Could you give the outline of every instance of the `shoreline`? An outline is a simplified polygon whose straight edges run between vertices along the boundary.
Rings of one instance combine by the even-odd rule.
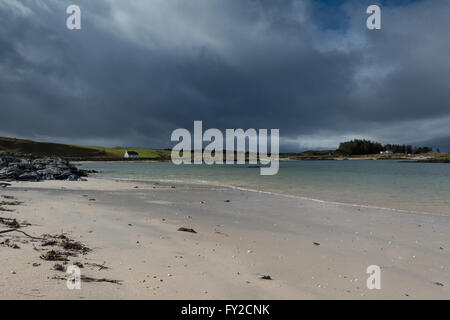
[[[384,206],[376,202],[368,202],[364,203],[358,202],[352,202],[338,201],[325,197],[321,198],[314,195],[310,195],[290,193],[283,192],[283,190],[266,190],[234,185],[225,183],[214,183],[210,181],[202,180],[194,180],[190,181],[171,179],[145,179],[99,176],[95,176],[95,179],[101,179],[118,181],[142,183],[154,183],[156,182],[161,183],[190,184],[203,186],[222,187],[244,191],[272,195],[277,195],[283,197],[328,204],[332,205],[343,206],[372,209],[386,210],[403,214],[414,214],[433,215],[446,217],[450,216],[450,213],[444,213],[430,210],[425,212],[425,209],[431,209],[431,206],[425,206],[423,211],[407,209],[402,209],[395,206],[395,204],[399,206],[405,203],[391,203],[391,206],[388,205]]]
[[[54,264],[39,260],[39,255],[21,235],[1,235],[0,242],[8,238],[18,242],[21,248],[17,249],[1,246],[2,260],[0,286],[2,299],[44,298],[69,299],[289,299],[383,299],[387,298],[406,299],[434,298],[447,300],[450,296],[450,245],[449,241],[450,223],[447,217],[416,213],[393,215],[389,210],[374,208],[348,207],[271,194],[258,193],[221,186],[196,185],[183,183],[148,183],[90,178],[85,182],[52,181],[38,182],[15,182],[9,187],[0,191],[0,195],[13,196],[24,204],[12,207],[16,212],[0,212],[1,217],[15,217],[33,224],[22,229],[33,235],[62,232],[93,249],[91,253],[77,257],[83,263],[105,264],[111,269],[103,270],[88,268],[80,269],[90,277],[124,280],[121,285],[106,283],[82,283],[82,290],[68,290],[63,281],[50,278],[65,274],[51,269]],[[382,290],[368,290],[365,286],[367,265],[379,264],[383,271]],[[176,231],[180,227],[193,228],[198,234]],[[261,275],[270,275],[273,280],[261,280]],[[31,263],[40,263],[40,267],[32,267]]]

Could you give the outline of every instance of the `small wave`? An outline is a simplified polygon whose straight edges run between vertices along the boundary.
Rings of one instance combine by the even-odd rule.
[[[258,193],[280,196],[293,199],[297,199],[316,202],[318,203],[329,204],[344,206],[364,208],[370,209],[383,210],[387,210],[392,211],[397,213],[408,214],[433,215],[439,216],[443,216],[447,217],[449,215],[442,214],[417,211],[384,207],[371,205],[367,205],[352,203],[341,202],[326,200],[319,199],[302,196],[285,194],[281,193],[266,191],[259,190],[241,187],[233,186],[229,186],[230,188],[238,190],[243,191]]]
[[[204,180],[170,179],[149,179],[127,178],[119,177],[121,178],[107,177],[103,177],[106,179],[112,179],[120,181],[131,182],[152,183],[156,182],[165,183],[196,184],[206,186],[219,187],[223,187],[242,191],[265,194],[279,196],[292,199],[297,199],[319,203],[362,208],[380,210],[386,210],[402,214],[409,214],[430,215],[443,216],[448,217],[448,215],[436,213],[401,209],[372,205],[368,205],[353,203],[341,202],[296,195],[287,194],[280,192],[266,191],[237,186],[229,184]]]

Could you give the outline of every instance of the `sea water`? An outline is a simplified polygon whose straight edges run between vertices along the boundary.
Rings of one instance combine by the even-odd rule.
[[[386,160],[359,160],[337,161],[312,160],[310,161],[281,161],[279,173],[274,176],[260,176],[258,168],[250,168],[246,165],[175,165],[170,162],[98,162],[81,164],[82,168],[101,171],[97,176],[99,177],[151,181],[173,181],[193,183],[204,183],[218,185],[225,185],[254,190],[277,193],[335,202],[361,205],[385,207],[408,211],[434,213],[450,215],[450,164],[442,163],[418,163],[410,161]]]

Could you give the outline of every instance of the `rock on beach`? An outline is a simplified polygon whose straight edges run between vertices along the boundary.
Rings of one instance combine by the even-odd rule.
[[[80,170],[68,162],[70,161],[57,157],[48,157],[40,158],[35,156],[9,153],[0,154],[0,180],[5,181],[31,181],[54,180],[66,180],[77,181],[87,176],[88,171]]]

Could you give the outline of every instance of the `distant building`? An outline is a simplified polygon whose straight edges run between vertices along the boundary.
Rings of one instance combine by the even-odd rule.
[[[124,158],[138,158],[139,156],[138,152],[134,151],[129,151],[127,150],[124,155]]]
[[[381,151],[380,154],[392,154],[394,153],[390,150],[385,150],[387,151]]]

